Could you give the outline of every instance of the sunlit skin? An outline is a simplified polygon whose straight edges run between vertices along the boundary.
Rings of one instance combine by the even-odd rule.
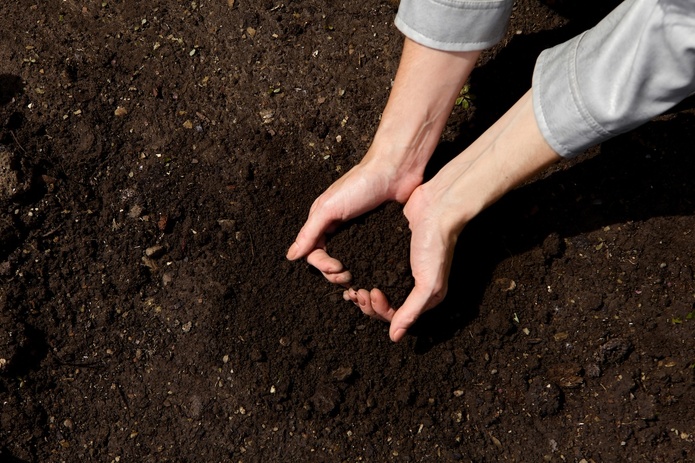
[[[390,338],[397,343],[422,313],[440,303],[446,295],[453,253],[457,238],[466,223],[512,188],[560,158],[545,141],[538,128],[532,108],[530,91],[477,140],[450,162],[429,182],[422,184],[424,169],[432,154],[460,89],[475,65],[479,52],[445,52],[428,49],[406,39],[402,58],[392,91],[373,142],[363,160],[328,188],[312,205],[307,220],[287,252],[287,259],[294,260],[304,257],[331,282],[346,287],[344,298],[356,304],[367,315],[390,323]],[[402,203],[411,231],[410,260],[415,285],[401,308],[392,307],[381,289],[349,288],[352,276],[339,260],[329,255],[325,249],[327,236],[341,223],[373,209],[390,199]]]

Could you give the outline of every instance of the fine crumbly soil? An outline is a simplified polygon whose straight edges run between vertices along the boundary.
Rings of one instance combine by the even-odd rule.
[[[403,36],[392,25],[397,3],[385,0],[211,1],[19,0],[0,5],[0,460],[12,462],[115,461],[267,461],[683,462],[695,459],[695,196],[692,136],[695,112],[683,108],[591,150],[578,161],[561,164],[515,191],[473,221],[461,235],[445,303],[425,315],[401,344],[390,343],[386,325],[366,318],[305,263],[288,263],[283,257],[315,197],[362,157],[375,130],[397,66]],[[468,104],[456,107],[432,163],[432,172],[461,150],[528,87],[536,54],[595,23],[609,8],[605,2],[547,2],[519,0],[503,43],[485,54],[471,78]],[[331,252],[350,266],[359,284],[381,286],[397,304],[409,292],[408,227],[398,204],[390,204],[342,228],[329,244]]]

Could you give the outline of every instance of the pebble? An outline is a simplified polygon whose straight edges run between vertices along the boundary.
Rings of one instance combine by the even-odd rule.
[[[160,245],[157,245],[149,247],[145,250],[145,255],[148,257],[153,258],[157,258],[164,254],[164,247]]]
[[[346,381],[352,376],[354,372],[352,367],[349,366],[345,367],[341,367],[332,372],[331,376],[335,381],[342,382]]]

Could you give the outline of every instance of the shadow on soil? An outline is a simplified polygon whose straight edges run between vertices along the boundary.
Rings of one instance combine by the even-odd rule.
[[[413,332],[418,338],[418,343],[423,350],[448,339],[478,315],[477,311],[495,268],[502,260],[540,246],[549,235],[556,234],[562,239],[593,231],[609,225],[631,221],[639,222],[655,217],[689,215],[695,214],[695,186],[692,181],[695,166],[688,135],[695,123],[695,115],[688,113],[672,115],[669,120],[652,122],[635,131],[616,138],[601,145],[600,154],[515,190],[475,219],[460,236],[453,264],[448,295],[439,308],[424,315]],[[667,152],[661,146],[665,144],[670,148]]]
[[[29,463],[25,460],[21,459],[15,457],[6,450],[6,448],[0,448],[0,461],[4,463]]]
[[[8,74],[0,74],[0,106],[5,105],[10,102],[11,102],[14,97],[22,92],[23,86],[21,78],[19,76]]]
[[[417,339],[417,351],[424,352],[453,336],[477,316],[484,290],[489,284],[494,270],[501,261],[540,246],[549,235],[556,234],[562,239],[617,223],[646,220],[653,217],[694,214],[695,191],[691,178],[695,168],[689,134],[695,123],[695,115],[688,111],[695,105],[692,97],[673,109],[671,117],[649,123],[635,131],[615,138],[590,151],[594,154],[600,151],[600,156],[585,156],[571,168],[566,168],[512,192],[473,221],[460,236],[453,264],[448,295],[438,308],[423,315],[411,332]],[[533,68],[537,56],[542,50],[569,39],[597,22],[602,16],[580,14],[572,1],[561,2],[546,2],[565,9],[572,20],[566,27],[516,38],[490,62],[475,70],[471,78],[471,87],[476,96],[476,114],[470,125],[460,128],[461,135],[453,142],[439,145],[424,177],[429,178],[474,140],[499,117],[530,87]]]

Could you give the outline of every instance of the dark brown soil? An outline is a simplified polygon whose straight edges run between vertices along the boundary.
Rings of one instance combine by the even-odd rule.
[[[0,13],[0,458],[2,462],[121,461],[269,461],[683,462],[695,459],[695,200],[692,109],[675,112],[592,150],[570,169],[567,162],[512,193],[469,225],[461,237],[446,303],[424,317],[402,344],[390,343],[385,325],[366,318],[306,264],[283,259],[315,196],[363,156],[378,122],[398,61],[402,38],[392,25],[397,4],[387,0],[213,1],[22,0],[1,2]],[[431,170],[458,152],[527,88],[536,54],[596,21],[608,7],[568,1],[551,8],[534,0],[518,1],[505,41],[486,54],[471,79],[472,107],[455,109]],[[351,266],[359,283],[382,286],[396,302],[409,291],[407,225],[397,205],[389,205],[342,229],[331,243],[333,253]]]

